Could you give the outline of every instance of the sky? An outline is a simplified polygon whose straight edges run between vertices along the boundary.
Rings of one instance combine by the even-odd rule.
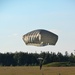
[[[74,52],[75,48],[75,0],[0,0],[0,51],[1,53],[12,52],[21,52],[19,51],[33,53],[38,52],[36,53],[45,52],[60,52],[64,54],[66,50],[67,52],[68,50],[68,53]],[[22,39],[23,35],[33,30],[37,30],[35,29],[44,29],[52,32],[58,35],[58,41],[55,46],[50,45],[48,46],[43,47],[29,46],[25,45],[25,44]]]

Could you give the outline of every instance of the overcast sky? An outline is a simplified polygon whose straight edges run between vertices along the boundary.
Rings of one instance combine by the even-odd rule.
[[[0,0],[0,51],[1,53],[10,52],[14,52],[18,51],[17,52],[21,51],[26,52],[30,52],[34,53],[35,52],[40,53],[41,51],[44,52],[42,51],[48,52],[46,51],[52,52],[50,51],[55,52],[60,52],[64,53],[66,51],[70,52],[68,53],[74,52],[75,48],[75,0]],[[30,46],[25,45],[22,39],[22,36],[28,32],[33,31],[31,30],[35,30],[36,29],[43,29],[48,30],[58,35],[59,37],[57,44],[54,46],[49,45],[51,46],[40,47]]]

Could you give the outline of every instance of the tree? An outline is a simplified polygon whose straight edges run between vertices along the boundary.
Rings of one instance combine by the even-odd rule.
[[[63,56],[59,51],[57,54],[57,61],[59,62],[63,62],[64,61]]]
[[[73,53],[72,52],[69,58],[69,62],[74,63],[75,63],[75,57]]]

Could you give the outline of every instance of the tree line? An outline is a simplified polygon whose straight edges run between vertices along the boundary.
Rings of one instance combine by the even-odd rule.
[[[0,53],[0,66],[32,66],[39,65],[39,60],[38,59],[39,57],[43,58],[43,64],[46,64],[54,62],[66,62],[75,63],[75,55],[73,53],[69,54],[68,53],[66,50],[65,55],[61,54],[63,53],[58,52],[57,54],[54,52],[48,53],[50,52],[41,52],[40,54],[38,53],[30,53],[26,52],[25,54],[25,52],[21,52],[9,53],[10,52],[6,53]]]

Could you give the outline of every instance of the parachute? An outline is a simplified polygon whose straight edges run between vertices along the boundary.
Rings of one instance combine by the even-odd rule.
[[[25,43],[27,45],[40,46],[53,45],[55,45],[58,39],[58,36],[55,34],[49,31],[42,29],[36,29],[38,30],[34,30],[24,35],[23,36],[23,40]]]
[[[40,71],[42,69],[43,59],[44,58],[38,58],[40,65]]]

